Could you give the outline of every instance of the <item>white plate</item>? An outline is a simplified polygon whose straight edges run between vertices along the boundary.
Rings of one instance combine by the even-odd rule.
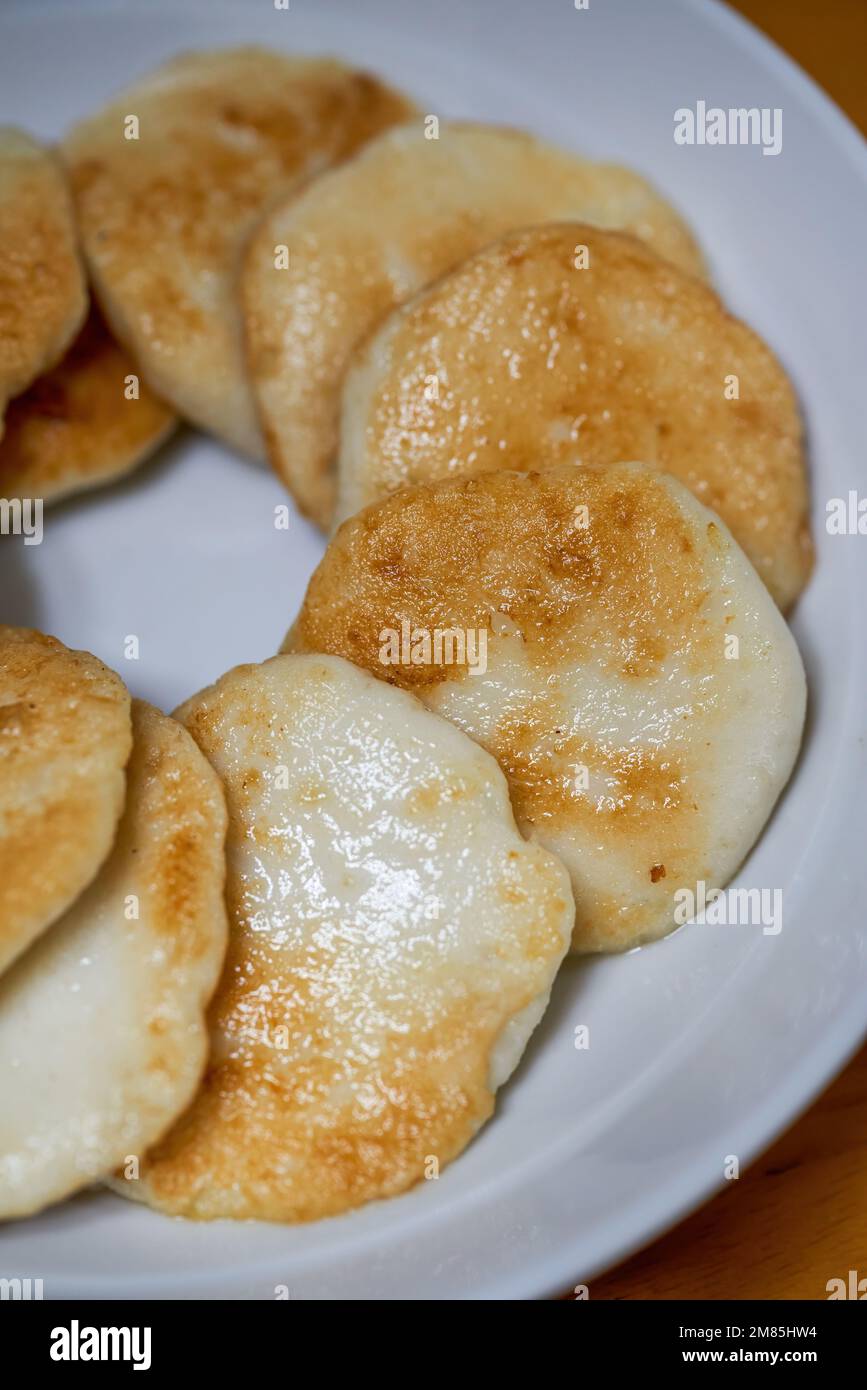
[[[656,180],[686,212],[709,255],[720,291],[779,350],[802,394],[810,431],[818,569],[794,621],[810,678],[811,714],[804,754],[788,792],[738,883],[784,890],[784,930],[774,938],[753,927],[689,927],[658,945],[623,958],[565,967],[547,1017],[494,1120],[437,1182],[346,1217],[299,1228],[174,1222],[104,1194],[84,1196],[34,1220],[6,1227],[0,1240],[0,1274],[44,1278],[46,1297],[272,1297],[280,1284],[294,1297],[532,1297],[584,1280],[638,1246],[721,1185],[727,1155],[745,1165],[812,1097],[857,1045],[867,1023],[865,877],[865,537],[830,537],[824,528],[825,500],[866,486],[863,401],[867,383],[863,257],[867,206],[866,146],[833,106],[789,61],[729,11],[710,3],[592,0],[586,12],[566,0],[508,5],[495,1],[290,0],[289,13],[259,5],[7,3],[0,20],[0,115],[52,138],[130,79],[180,49],[254,40],[297,51],[331,51],[370,66],[419,95],[427,111],[520,124],[595,156],[629,162]],[[41,548],[5,541],[0,552],[1,619],[41,627],[119,667],[133,690],[167,708],[235,663],[272,655],[296,609],[322,541],[301,519],[287,532],[273,529],[273,509],[284,497],[274,478],[189,435],[128,483],[49,512]],[[703,98],[709,105],[782,108],[783,153],[767,158],[755,147],[676,147],[673,111]],[[139,663],[124,661],[123,639],[134,632],[142,643]],[[590,1024],[590,1051],[572,1045],[576,1025]]]

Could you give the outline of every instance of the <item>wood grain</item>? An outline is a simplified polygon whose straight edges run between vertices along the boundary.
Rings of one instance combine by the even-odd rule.
[[[590,1285],[590,1299],[649,1300],[672,1299],[826,1299],[829,1279],[847,1278],[850,1268],[867,1278],[867,1050],[865,1046],[815,1105],[749,1171],[671,1233]],[[867,0],[743,0],[733,6],[766,32],[826,89],[859,128],[867,134],[867,84],[864,80],[864,56],[867,51]]]

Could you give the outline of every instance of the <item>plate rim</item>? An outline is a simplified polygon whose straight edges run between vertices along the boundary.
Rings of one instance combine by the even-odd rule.
[[[761,1100],[739,1117],[735,1132],[753,1136],[739,1148],[745,1166],[751,1163],[812,1105],[831,1079],[845,1067],[867,1036],[867,999],[861,1006],[857,998],[831,1028],[825,1028],[781,1087],[773,1105]],[[820,118],[827,139],[833,139],[861,178],[867,183],[867,141],[821,86],[761,30],[722,0],[673,0],[673,4],[704,24],[713,25],[779,75],[780,79]],[[706,1157],[700,1152],[687,1168],[680,1167],[663,1190],[667,1195],[677,1186],[681,1197],[660,1199],[654,1214],[647,1208],[647,1221],[615,1240],[610,1252],[585,1262],[581,1277],[585,1282],[646,1247],[698,1209],[725,1185],[721,1177],[708,1181]],[[519,1269],[501,1274],[492,1271],[480,1299],[535,1300],[565,1293],[580,1255],[569,1236],[538,1254],[526,1249]],[[201,1297],[229,1300],[245,1296],[238,1289],[238,1275],[225,1266],[213,1279],[226,1285],[226,1292],[168,1293],[167,1298]],[[86,1291],[64,1296],[91,1299],[109,1296],[105,1274],[82,1279]],[[173,1275],[174,1281],[192,1290],[206,1273]],[[82,17],[96,17],[95,11],[115,12],[119,5],[103,2],[81,10]],[[128,1299],[151,1299],[163,1296],[127,1290],[119,1296]],[[268,1270],[278,1258],[271,1252],[261,1255],[261,1269]],[[238,11],[236,1],[213,8]],[[211,9],[201,0],[192,0],[194,8]],[[49,0],[45,8],[62,8],[56,0]],[[230,1291],[234,1276],[236,1292]],[[29,14],[35,17],[38,5]]]

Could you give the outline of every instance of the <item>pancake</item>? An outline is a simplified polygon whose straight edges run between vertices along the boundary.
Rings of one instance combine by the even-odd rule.
[[[205,1061],[208,1040],[203,1013],[218,978],[227,939],[223,899],[225,808],[218,781],[184,729],[151,707],[136,701],[128,796],[115,847],[95,882],[64,917],[0,981],[0,1055],[4,1060],[4,1102],[0,1112],[0,1217],[30,1214],[103,1176],[159,1138],[192,1097]]]
[[[592,163],[514,129],[441,123],[438,140],[427,140],[421,120],[382,134],[348,162],[323,175],[268,214],[252,239],[241,279],[251,377],[263,421],[270,460],[305,514],[327,528],[334,509],[340,383],[353,349],[386,314],[426,284],[510,229],[541,222],[577,219],[634,232],[686,271],[703,274],[702,256],[681,218],[642,177],[620,166]],[[288,268],[275,268],[274,247],[288,247]]]
[[[125,798],[125,768],[131,748],[130,699],[121,679],[89,653],[70,650],[53,638],[28,629],[0,626],[0,972],[72,903],[95,876],[110,849]]]
[[[493,1093],[512,1071],[546,1003],[554,975],[567,947],[573,912],[567,876],[553,857],[523,841],[515,827],[504,781],[493,760],[460,732],[401,691],[390,689],[338,659],[278,657],[262,665],[236,668],[177,711],[224,781],[229,814],[227,849],[230,946],[223,977],[210,1012],[211,1056],[205,1081],[193,1105],[145,1161],[140,1182],[112,1185],[174,1216],[306,1221],[400,1192],[455,1158],[493,1111]]]
[[[62,170],[52,154],[29,135],[12,127],[0,126],[0,436],[4,410],[9,399],[21,393],[41,374],[57,363],[81,326],[87,308],[87,292],[77,248],[72,204]]]
[[[111,335],[94,306],[82,330],[61,362],[9,405],[5,420],[5,433],[0,443],[0,494],[6,498],[33,497],[51,503],[77,492],[106,484],[126,474],[151,455],[175,428],[176,418],[139,379],[137,399],[127,399],[125,382],[130,375],[139,376],[135,363]]]
[[[579,952],[621,951],[663,936],[677,924],[678,890],[720,889],[734,874],[760,833],[795,762],[804,719],[805,681],[798,648],[766,589],[725,527],[674,479],[634,463],[608,466],[561,465],[536,473],[502,471],[407,489],[343,524],[312,579],[287,648],[341,655],[385,681],[404,687],[490,750],[506,773],[518,824],[524,833],[559,855],[571,873],[577,913],[572,947]],[[439,655],[432,638],[451,629],[463,635],[464,651],[441,643]]]
[[[632,237],[575,223],[517,231],[467,261],[391,316],[360,352],[345,382],[341,435],[339,520],[403,485],[494,468],[527,469],[559,463],[609,464],[634,457],[674,475],[723,519],[783,609],[790,607],[809,576],[812,560],[802,425],[793,389],[775,356],[747,326],[730,316],[708,285],[683,274]],[[575,246],[587,247],[589,265],[575,268]]]
[[[100,302],[113,331],[134,355],[153,390],[187,419],[252,457],[264,451],[244,370],[236,280],[242,245],[266,207],[301,181],[347,155],[388,125],[407,118],[414,109],[404,98],[371,77],[332,60],[291,58],[254,47],[185,54],[145,77],[69,133],[62,147],[71,175],[84,248]],[[129,116],[138,119],[138,138],[126,138]]]

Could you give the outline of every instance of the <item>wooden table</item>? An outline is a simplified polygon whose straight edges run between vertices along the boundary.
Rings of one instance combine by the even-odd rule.
[[[590,1299],[825,1299],[827,1282],[854,1269],[867,1278],[867,1046],[802,1119],[736,1182],[668,1235],[590,1285]],[[867,135],[867,86],[863,74],[867,49],[867,0],[737,0],[734,7],[765,31],[822,85]]]
[[[669,1234],[608,1274],[596,1278],[589,1285],[590,1299],[825,1299],[830,1278],[847,1278],[850,1268],[867,1278],[867,1046],[802,1119],[738,1180],[730,1182],[721,1194]]]
[[[863,0],[730,0],[731,5],[765,33],[823,87],[856,125],[867,135],[867,87],[864,76],[865,58],[867,54],[867,3]]]

